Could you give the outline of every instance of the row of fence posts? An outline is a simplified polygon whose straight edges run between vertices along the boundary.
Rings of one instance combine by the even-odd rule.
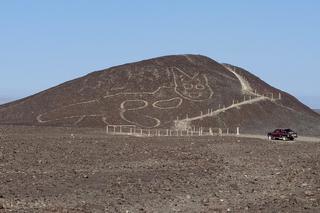
[[[221,135],[219,136],[232,134],[229,128],[226,128],[226,132],[224,134],[222,129],[220,128],[208,128],[208,131],[206,132],[203,127],[201,127],[197,129],[195,127],[193,128],[183,130],[181,129],[147,129],[137,128],[136,126],[132,125],[107,125],[106,128],[106,134],[119,135],[129,135],[152,136],[210,136]],[[240,128],[238,127],[237,126],[235,135],[240,135]],[[124,131],[125,127],[129,131]],[[213,130],[217,129],[218,131],[216,132]]]
[[[209,116],[213,116],[215,110],[211,108],[212,109],[207,109],[207,113],[205,115],[203,111],[200,111],[200,116],[199,114],[200,120],[204,120],[203,119],[202,117]],[[269,93],[267,94],[262,94],[261,96],[265,97],[269,97],[270,99],[274,101],[275,100],[281,100],[282,97],[280,92],[278,95],[278,99],[275,99],[273,93]],[[252,96],[243,96],[243,102],[252,100]],[[233,99],[232,104],[230,106],[241,103],[239,100]],[[219,104],[218,106],[218,110],[222,109],[222,110],[226,108],[226,106],[224,105]],[[185,118],[181,118],[181,120],[189,120],[189,118],[193,118],[188,116],[190,115],[186,114]],[[259,95],[255,89],[255,93],[257,96]],[[179,118],[178,115],[176,121],[179,121]],[[271,97],[267,96],[270,95],[271,95]]]

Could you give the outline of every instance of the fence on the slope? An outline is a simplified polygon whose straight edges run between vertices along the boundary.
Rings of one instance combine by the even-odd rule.
[[[267,98],[272,101],[281,100],[282,97],[280,92],[278,95],[273,94],[275,93],[271,93],[259,94],[256,90],[252,93],[256,94],[254,96],[252,95],[244,95],[242,99],[241,100],[235,99],[231,100],[233,102],[228,105],[223,105],[219,104],[217,109],[212,109],[214,108],[209,108],[205,111],[199,111],[199,115],[194,117],[191,116],[187,114],[186,115],[181,117],[177,117],[175,121],[176,128],[181,129],[187,129],[189,124],[188,121],[200,119],[201,120],[206,117],[214,116],[216,112],[222,112],[228,109],[239,106],[239,105],[249,103],[252,101],[257,100],[255,99],[263,97]]]
[[[179,136],[179,137],[183,136],[187,137],[200,136],[213,136],[234,135],[239,135],[240,133],[240,129],[239,127],[233,128],[224,128],[202,127],[198,127],[200,128],[193,127],[186,129],[154,129],[156,128],[149,129],[141,128],[134,125],[107,125],[106,128],[106,134],[111,135],[122,135],[145,136],[149,137],[154,136],[164,136],[168,137]]]
[[[234,135],[240,135],[240,127],[230,128],[202,127],[192,127],[190,122],[191,120],[202,119],[206,117],[214,116],[216,112],[224,111],[232,107],[237,107],[240,103],[244,104],[249,103],[254,100],[260,97],[266,97],[272,101],[281,100],[281,93],[278,94],[278,98],[274,93],[259,94],[255,89],[252,95],[245,95],[242,100],[238,100],[234,99],[230,105],[221,105],[216,109],[208,109],[205,112],[201,111],[199,112],[199,116],[191,117],[187,114],[184,118],[178,117],[175,121],[175,129],[169,129],[141,128],[134,125],[106,125],[106,133],[113,135],[124,135],[147,136],[201,136]]]

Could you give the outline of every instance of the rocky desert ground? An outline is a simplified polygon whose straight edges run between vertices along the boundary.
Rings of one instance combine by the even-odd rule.
[[[320,212],[320,143],[299,141],[295,142],[270,141],[252,138],[222,137],[154,137],[112,136],[106,135],[102,129],[7,126],[0,126],[0,212]]]

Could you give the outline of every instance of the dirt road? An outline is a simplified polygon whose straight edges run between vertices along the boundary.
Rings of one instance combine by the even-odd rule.
[[[302,136],[300,136],[293,141],[287,141],[288,143],[299,142],[314,142],[318,143],[320,142],[320,138],[318,137]],[[245,138],[253,138],[257,139],[268,140],[267,136],[265,135],[260,135],[246,134],[242,134],[236,137]],[[275,142],[274,140],[273,142]]]
[[[87,129],[22,127],[0,127],[0,212],[320,212],[320,143],[309,143],[301,142],[289,143],[273,142],[252,138],[218,137],[158,137],[154,138],[107,136],[99,130]]]

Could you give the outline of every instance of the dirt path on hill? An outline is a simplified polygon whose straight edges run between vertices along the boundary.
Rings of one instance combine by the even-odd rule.
[[[242,88],[242,92],[245,94],[257,95],[253,92],[253,90],[250,85],[248,81],[246,80],[240,75],[231,68],[225,65],[223,65],[226,69],[233,73],[238,79],[240,83]]]

